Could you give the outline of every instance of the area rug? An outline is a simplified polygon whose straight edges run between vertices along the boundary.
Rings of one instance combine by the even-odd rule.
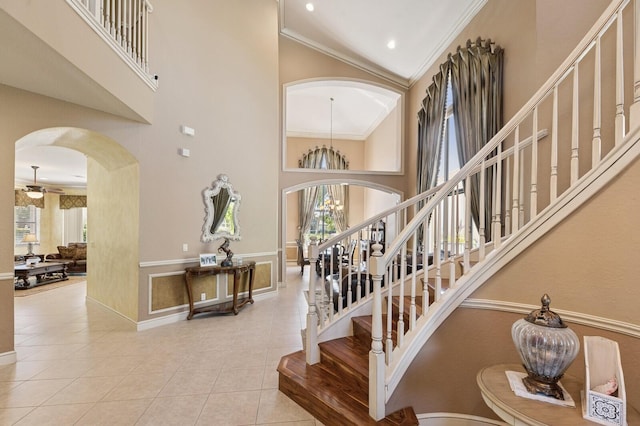
[[[86,276],[69,276],[67,280],[46,284],[31,288],[26,289],[14,290],[14,297],[22,297],[31,295],[63,287],[74,284],[80,283],[86,281]]]

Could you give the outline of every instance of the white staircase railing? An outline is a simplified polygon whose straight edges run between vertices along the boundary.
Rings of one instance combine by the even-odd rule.
[[[118,53],[145,82],[154,90],[157,86],[157,79],[149,73],[149,15],[154,9],[148,0],[66,0],[69,5]]]
[[[385,416],[385,405],[411,361],[430,335],[462,300],[455,296],[477,284],[474,275],[507,244],[553,206],[555,202],[575,188],[619,148],[625,138],[625,111],[630,111],[630,133],[638,127],[640,115],[640,37],[638,29],[640,0],[634,0],[633,7],[627,7],[630,0],[614,0],[562,65],[511,120],[491,139],[475,157],[428,199],[426,204],[383,252],[373,252],[367,269],[373,278],[372,339],[369,366],[369,413],[377,421]],[[418,254],[417,241],[427,242],[423,252],[432,254],[433,264],[408,278],[404,265],[408,253],[414,260]],[[634,74],[633,78],[634,98],[632,103],[625,103],[624,45],[634,48]],[[471,212],[471,197],[465,194],[473,179],[479,182],[479,227],[475,227]],[[625,41],[622,16],[628,13],[635,17],[633,39]],[[542,128],[550,128],[550,140],[539,139]],[[484,229],[484,214],[491,218],[489,229]],[[601,59],[605,54],[616,59],[614,64]],[[586,82],[579,77],[580,70],[588,76]],[[399,308],[391,309],[394,297]],[[398,338],[392,339],[393,325]],[[492,190],[485,192],[485,182]]]

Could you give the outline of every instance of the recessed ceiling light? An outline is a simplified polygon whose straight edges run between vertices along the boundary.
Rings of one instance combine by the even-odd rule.
[[[313,3],[310,3],[310,2],[305,5],[306,9],[310,12],[314,11],[314,7]]]
[[[396,45],[396,44],[395,40],[391,40],[387,43],[387,47],[390,49],[395,49]]]

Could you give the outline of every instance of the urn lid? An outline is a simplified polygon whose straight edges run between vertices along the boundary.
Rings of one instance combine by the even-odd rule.
[[[542,304],[541,308],[530,312],[525,318],[526,321],[538,325],[553,328],[567,328],[559,315],[549,309],[550,301],[548,294],[544,294],[541,299]]]

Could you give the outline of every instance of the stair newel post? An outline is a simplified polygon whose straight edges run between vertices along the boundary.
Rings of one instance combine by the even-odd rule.
[[[374,290],[372,312],[372,340],[371,349],[369,353],[369,415],[377,421],[385,417],[385,357],[382,340],[383,336],[382,319],[382,278],[384,274],[384,264],[380,261],[382,256],[382,245],[378,242],[372,245],[372,251],[369,263],[372,273]]]
[[[306,338],[306,362],[311,365],[320,362],[320,350],[318,344],[318,327],[320,322],[317,310],[316,294],[317,274],[310,273],[308,297],[308,308],[305,340]],[[318,258],[318,247],[317,242],[309,244],[310,257],[310,264],[314,265]]]

